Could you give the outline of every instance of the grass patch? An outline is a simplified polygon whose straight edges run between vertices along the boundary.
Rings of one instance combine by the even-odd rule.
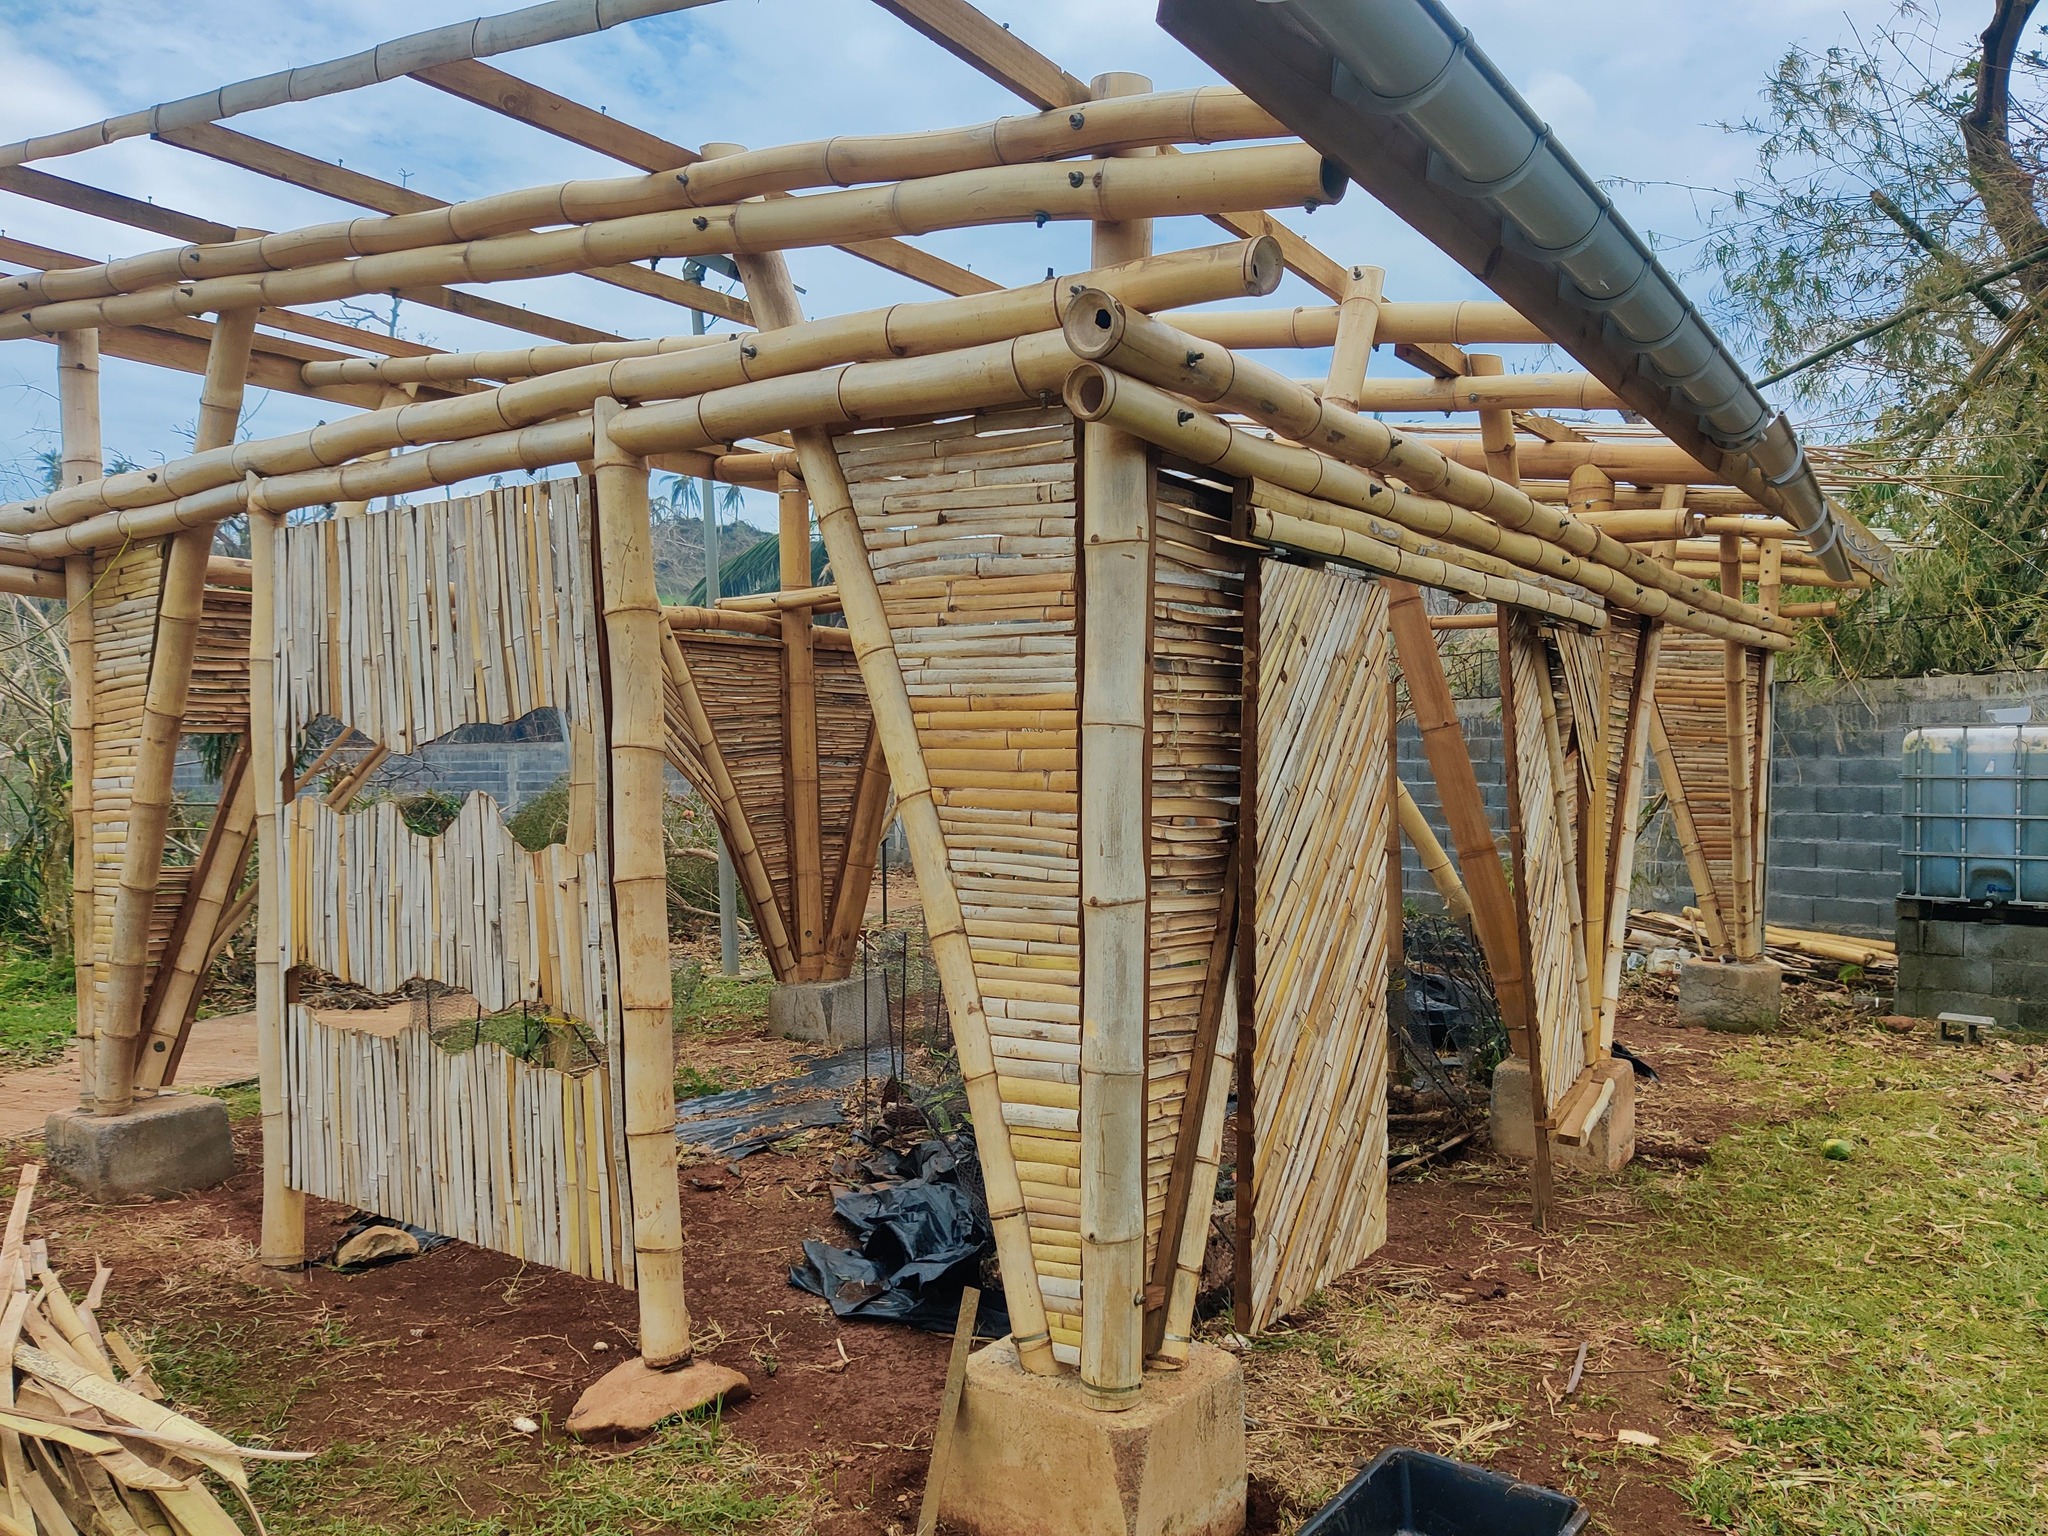
[[[231,1121],[255,1119],[260,1115],[260,1090],[257,1084],[251,1082],[214,1086],[194,1086],[189,1091],[221,1099],[225,1104]]]
[[[1710,1412],[1720,1433],[1684,1489],[1698,1513],[1736,1536],[1879,1531],[1909,1536],[1990,1536],[2037,1528],[2048,1482],[2048,1201],[2039,1088],[1990,1075],[2023,1066],[2021,1052],[1951,1050],[1920,1057],[1883,1053],[1863,1034],[1748,1046],[1731,1061],[1765,1118],[1734,1133],[1659,1212],[1685,1289],[1681,1302],[1642,1329],[1643,1340],[1674,1355],[1689,1399]],[[1825,1160],[1821,1144],[1839,1136],[1855,1146],[1849,1161]]]
[[[672,973],[672,995],[675,1025],[679,1033],[713,1032],[757,1025],[765,1018],[774,982],[767,973],[731,977],[706,969],[701,962],[690,959]]]
[[[74,973],[69,958],[35,954],[0,946],[0,1068],[19,1068],[44,1064],[59,1059],[75,1032]]]

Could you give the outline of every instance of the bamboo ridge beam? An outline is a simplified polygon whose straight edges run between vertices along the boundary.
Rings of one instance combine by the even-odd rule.
[[[1379,302],[1374,344],[1549,344],[1549,338],[1507,304],[1494,301],[1426,302]],[[1321,348],[1334,345],[1338,327],[1340,306],[1303,306],[1289,310],[1239,310],[1211,313],[1178,312],[1157,317],[1179,329],[1234,350]]]
[[[1077,130],[1066,112],[925,134],[838,139],[737,153],[649,175],[544,185],[435,208],[324,224],[244,239],[167,248],[77,269],[26,274],[0,283],[0,310],[136,294],[168,283],[288,271],[350,259],[394,256],[523,235],[555,225],[587,226],[696,210],[724,218],[743,200],[806,188],[881,183],[869,191],[887,196],[897,183],[914,187],[994,170],[1035,171],[1063,185],[1069,174],[1043,160],[1171,141],[1223,142],[1280,135],[1276,124],[1239,94],[1225,87],[1141,97],[1092,111]],[[1336,201],[1342,186],[1334,190],[1276,191],[1276,203]],[[614,262],[655,256],[724,253],[747,248],[711,246],[700,250],[611,255]],[[847,241],[923,231],[876,226],[848,230]],[[753,218],[775,226],[770,203],[756,203]],[[1276,147],[1297,158],[1314,153],[1296,144]],[[969,195],[986,193],[989,184],[977,180]],[[802,205],[815,200],[808,197],[777,200]]]
[[[695,7],[705,0],[547,0],[540,4],[409,35],[336,59],[245,80],[210,91],[60,132],[0,146],[0,166],[62,156],[174,126],[213,121],[236,114],[357,89],[431,65],[494,55],[585,35],[629,21]]]
[[[1134,303],[1189,302],[1271,292],[1281,273],[1272,243],[1254,240],[1171,253],[987,296],[901,304],[715,340],[711,346],[671,349],[649,342],[650,355],[595,362],[465,397],[370,412],[283,437],[257,440],[145,470],[128,472],[0,508],[0,534],[30,533],[113,511],[151,506],[237,483],[246,471],[272,476],[335,466],[362,455],[526,426],[586,407],[602,393],[623,400],[680,397],[852,363],[920,357],[1057,329],[1072,291],[1089,286],[1130,295]],[[764,421],[756,431],[787,424]]]
[[[1183,458],[1231,474],[1269,480],[1309,499],[1363,512],[1433,538],[1442,538],[1506,558],[1529,572],[1561,578],[1600,593],[1610,604],[1666,616],[1671,622],[1717,636],[1738,632],[1748,644],[1783,649],[1792,643],[1785,636],[1706,613],[1600,565],[1585,561],[1534,535],[1502,528],[1476,512],[1413,493],[1392,490],[1361,468],[1243,431],[1207,412],[1190,408],[1171,393],[1094,364],[1084,364],[1069,376],[1064,393],[1069,409],[1083,420],[1109,420]]]
[[[1397,379],[1368,379],[1361,385],[1351,409],[1362,411],[1426,412],[1430,411],[1463,412],[1489,408],[1530,409],[1621,410],[1620,397],[1590,374],[1557,372],[1488,376],[1462,376],[1424,381]]]
[[[1790,635],[1791,627],[1745,603],[1679,577],[1631,549],[1482,471],[1449,461],[1429,445],[1379,422],[1341,409],[1276,373],[1152,320],[1105,293],[1100,300],[1083,293],[1069,304],[1064,330],[1076,354],[1203,402],[1241,411],[1263,425],[1297,442],[1314,442],[1328,455],[1397,477],[1420,492],[1433,493],[1518,532],[1536,532],[1594,566],[1603,567],[1684,607],[1743,626]],[[1559,575],[1593,587],[1585,572],[1557,571]],[[1661,617],[1661,605],[1636,608]]]

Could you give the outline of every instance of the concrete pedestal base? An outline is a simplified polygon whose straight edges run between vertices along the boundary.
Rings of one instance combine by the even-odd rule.
[[[1632,1160],[1635,1147],[1635,1082],[1633,1069],[1627,1061],[1611,1060],[1594,1064],[1591,1070],[1596,1084],[1605,1081],[1614,1085],[1610,1100],[1576,1146],[1552,1139],[1553,1166],[1591,1173],[1617,1173]],[[1502,1155],[1526,1160],[1535,1157],[1535,1134],[1528,1064],[1520,1058],[1508,1058],[1495,1067],[1490,1110],[1490,1132],[1494,1149]]]
[[[879,1047],[888,1039],[889,1017],[884,974],[879,970],[834,981],[777,984],[770,994],[768,1014],[771,1027],[784,1037],[827,1045],[835,1050],[860,1047],[864,1030],[869,1043]]]
[[[1233,1357],[1210,1346],[1195,1344],[1187,1366],[1179,1372],[1147,1372],[1138,1404],[1123,1412],[1105,1412],[1086,1405],[1078,1375],[1036,1376],[1022,1370],[1009,1340],[984,1348],[969,1359],[955,1458],[941,1494],[941,1520],[960,1531],[982,1536],[1238,1536],[1245,1524],[1246,1486],[1242,1369]]]
[[[1782,1019],[1782,970],[1774,961],[1760,960],[1741,962],[1688,959],[1681,965],[1677,1012],[1678,1022],[1726,1032],[1761,1033],[1776,1030]]]
[[[110,1202],[170,1195],[220,1184],[234,1174],[234,1156],[227,1108],[221,1100],[199,1095],[165,1094],[137,1101],[125,1116],[102,1117],[74,1108],[49,1115],[45,1128],[45,1152],[52,1170],[76,1185],[95,1201]]]

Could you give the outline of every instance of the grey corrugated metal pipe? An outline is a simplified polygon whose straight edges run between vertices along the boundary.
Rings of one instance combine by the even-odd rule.
[[[1336,62],[1331,94],[1361,110],[1399,118],[1432,149],[1431,179],[1451,192],[1482,201],[1501,215],[1506,239],[1525,255],[1557,271],[1564,301],[1603,314],[1607,332],[1696,415],[1703,435],[1728,452],[1745,454],[1777,489],[1826,570],[1844,581],[1851,573],[1836,523],[1789,424],[1772,409],[1653,254],[1510,84],[1436,0],[1268,0],[1284,5],[1327,45]]]

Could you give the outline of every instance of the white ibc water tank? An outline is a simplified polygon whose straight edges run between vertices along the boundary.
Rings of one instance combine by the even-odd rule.
[[[2048,726],[2002,724],[1924,728],[1911,732],[1904,741],[1905,808],[1902,847],[1903,896],[1925,900],[2009,903],[2048,907]]]

